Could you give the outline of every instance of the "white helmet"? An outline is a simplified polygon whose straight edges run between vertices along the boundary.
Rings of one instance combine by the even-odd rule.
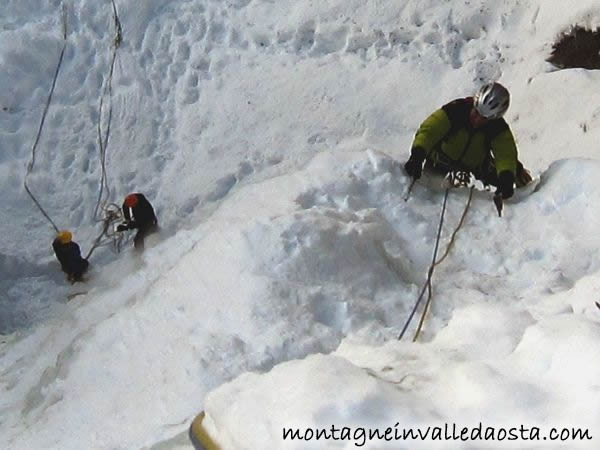
[[[496,119],[502,117],[509,107],[510,99],[510,95],[507,89],[502,84],[495,82],[487,84],[480,88],[480,89],[474,97],[474,107],[480,115],[488,119]]]

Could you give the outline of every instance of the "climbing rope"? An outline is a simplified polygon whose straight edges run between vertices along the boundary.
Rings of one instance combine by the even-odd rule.
[[[451,187],[446,187],[444,197],[442,208],[435,245],[431,264],[428,270],[427,280],[422,289],[400,334],[398,337],[398,341],[402,339],[421,301],[433,274],[441,234],[449,191]]]
[[[100,101],[99,109],[98,138],[100,150],[101,170],[100,192],[94,212],[94,219],[103,223],[102,232],[95,240],[85,259],[89,259],[94,250],[101,246],[112,244],[118,253],[124,236],[114,232],[112,225],[121,219],[121,210],[119,206],[113,203],[107,204],[103,197],[106,190],[106,197],[110,196],[110,190],[107,182],[106,165],[106,150],[110,133],[110,127],[112,116],[112,82],[117,51],[122,41],[122,29],[115,2],[111,0],[116,31],[108,81],[105,85]],[[28,178],[35,166],[38,145],[40,141],[47,114],[50,106],[67,45],[67,11],[64,2],[62,8],[62,18],[63,44],[53,78],[50,91],[48,96],[32,149],[32,154],[24,179],[24,188],[35,204],[57,233],[59,232],[59,228],[42,206],[33,193],[28,184]],[[104,106],[104,96],[109,97],[109,106],[107,126],[103,136],[101,122]],[[98,217],[98,209],[102,209],[102,218]]]
[[[472,180],[470,174],[463,172],[452,172],[447,175],[448,186],[445,191],[436,240],[433,254],[432,261],[429,267],[426,280],[420,293],[398,338],[398,341],[402,339],[408,328],[424,296],[426,289],[428,292],[428,297],[426,302],[413,338],[413,343],[417,340],[419,336],[432,300],[432,278],[435,267],[442,263],[449,253],[455,241],[456,236],[463,224],[470,206],[474,189],[474,185],[471,185],[468,200],[457,226],[453,232],[449,242],[444,253],[440,259],[436,261],[447,203],[448,194],[451,188],[470,186]]]
[[[470,206],[474,189],[474,186],[471,186],[467,203],[465,207],[459,223],[455,229],[447,246],[444,255],[440,259],[435,262],[434,267],[440,265],[448,255],[454,243],[457,234],[463,224]],[[432,297],[432,288],[431,277],[428,277],[427,283],[428,297],[426,302],[413,338],[413,343],[417,340],[419,336],[427,314],[430,308]]]
[[[103,224],[103,228],[101,233],[95,240],[85,259],[89,259],[94,250],[99,247],[112,244],[115,251],[119,253],[123,239],[123,234],[115,232],[112,225],[122,219],[121,209],[116,203],[111,203],[103,206],[103,216],[102,220]]]
[[[449,253],[455,241],[456,236],[463,224],[470,206],[473,196],[474,186],[472,186],[468,189],[470,190],[468,199],[458,224],[453,233],[451,237],[445,252],[443,256],[435,263],[436,266],[442,263]]]
[[[33,194],[28,185],[27,180],[34,168],[36,156],[36,152],[41,136],[46,117],[50,106],[55,87],[67,44],[67,29],[66,8],[64,4],[62,6],[63,43],[58,62],[54,75],[51,87],[42,116],[35,140],[32,149],[32,156],[30,161],[27,166],[27,170],[24,179],[24,188],[35,204],[58,234],[59,229],[55,223],[44,209],[40,203]]]
[[[122,29],[116,6],[114,0],[112,0],[113,15],[115,26],[115,37],[113,43],[113,49],[108,78],[100,97],[97,128],[99,149],[100,149],[101,176],[99,193],[93,216],[96,221],[104,221],[104,219],[98,217],[98,211],[106,206],[107,200],[110,196],[110,189],[108,182],[106,167],[106,157],[112,117],[112,83],[116,59],[117,55],[117,51],[122,41]],[[108,96],[108,114],[106,126],[106,130],[102,133],[102,119],[104,107],[104,98]]]
[[[122,219],[120,207],[114,203],[108,203],[110,192],[106,167],[106,159],[112,119],[112,83],[118,48],[119,48],[122,41],[122,29],[115,2],[111,0],[112,4],[115,29],[115,37],[113,41],[113,49],[108,77],[103,89],[99,102],[97,130],[100,153],[101,177],[98,198],[94,210],[93,216],[95,221],[103,223],[102,231],[94,242],[86,257],[87,260],[96,248],[112,244],[115,251],[119,253],[123,239],[123,235],[119,233],[115,233],[112,225]],[[103,133],[102,126],[102,120],[104,108],[104,100],[106,96],[108,99],[108,116],[106,122],[106,128]],[[100,210],[102,211],[102,217],[97,216]]]

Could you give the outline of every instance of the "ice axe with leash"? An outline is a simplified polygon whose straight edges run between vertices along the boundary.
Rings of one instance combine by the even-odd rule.
[[[499,218],[500,217],[502,217],[503,204],[503,200],[502,196],[500,192],[496,192],[494,195],[493,200],[497,210]]]

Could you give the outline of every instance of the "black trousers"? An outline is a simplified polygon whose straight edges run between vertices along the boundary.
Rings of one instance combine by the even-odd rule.
[[[72,282],[82,281],[82,277],[89,267],[89,263],[87,259],[82,258],[74,265],[75,267],[70,272],[66,272],[68,277],[68,280]]]
[[[144,250],[144,241],[147,236],[158,231],[158,224],[152,224],[148,226],[140,227],[134,238],[134,248],[138,250]]]

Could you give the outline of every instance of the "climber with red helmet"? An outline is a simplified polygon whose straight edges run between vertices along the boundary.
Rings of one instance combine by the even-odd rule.
[[[133,229],[139,230],[134,238],[134,249],[143,250],[144,246],[144,238],[148,235],[158,231],[158,224],[153,207],[143,194],[139,193],[133,193],[126,196],[122,208],[125,222],[117,227],[117,232]]]
[[[411,149],[411,156],[404,166],[407,173],[414,179],[420,178],[425,161],[425,168],[442,174],[458,171],[471,173],[485,185],[495,186],[499,195],[504,199],[510,198],[514,192],[514,185],[521,187],[532,181],[531,175],[518,160],[517,148],[512,132],[503,117],[509,106],[510,95],[507,89],[499,83],[493,82],[482,86],[475,96],[457,99],[443,106],[431,114],[420,126],[415,135]]]
[[[69,230],[64,230],[59,232],[53,242],[52,246],[56,256],[61,265],[62,270],[67,274],[67,278],[71,283],[83,281],[82,277],[89,267],[89,263],[87,259],[82,258],[80,248],[78,244],[72,240],[72,234]]]

